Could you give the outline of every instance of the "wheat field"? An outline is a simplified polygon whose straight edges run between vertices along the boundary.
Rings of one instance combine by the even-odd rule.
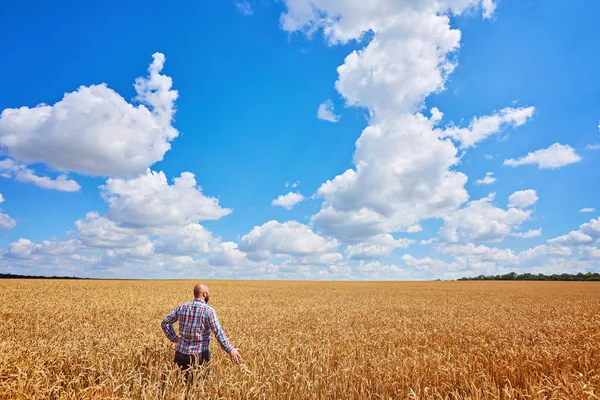
[[[198,373],[189,386],[172,362],[174,347],[164,336],[159,324],[164,316],[179,304],[193,298],[192,289],[196,281],[112,281],[0,280],[0,399],[181,399],[185,398],[212,399],[526,399],[598,399],[600,383],[600,284],[589,282],[307,282],[207,281],[211,291],[211,302],[231,342],[240,349],[246,363],[234,366],[212,338],[210,373],[204,380]]]

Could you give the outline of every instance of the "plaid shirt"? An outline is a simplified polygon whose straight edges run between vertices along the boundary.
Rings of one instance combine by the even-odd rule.
[[[213,332],[219,343],[222,349],[228,352],[234,347],[229,341],[224,332],[220,324],[214,309],[206,304],[203,299],[196,298],[194,301],[185,303],[177,307],[162,320],[161,327],[168,339],[173,342],[177,342],[178,338],[173,328],[172,324],[178,320],[180,339],[176,346],[176,350],[184,354],[196,354],[210,349],[210,333]]]

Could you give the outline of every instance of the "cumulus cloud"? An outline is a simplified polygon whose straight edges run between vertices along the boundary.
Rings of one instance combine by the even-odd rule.
[[[491,204],[495,197],[494,192],[487,197],[469,202],[467,206],[448,215],[444,220],[444,226],[439,230],[440,238],[448,242],[471,241],[481,241],[500,242],[514,230],[519,228],[522,223],[530,219],[531,211],[518,208],[511,207],[506,210],[496,207]]]
[[[15,227],[16,225],[16,221],[7,214],[3,213],[1,207],[0,210],[0,230],[9,230]],[[4,199],[1,193],[0,195],[0,204],[4,202]]]
[[[103,248],[107,249],[136,247],[143,243],[147,242],[148,238],[146,235],[140,235],[135,229],[122,227],[118,223],[100,215],[96,212],[88,212],[85,217],[76,221],[77,232],[78,238],[83,245],[93,248]]]
[[[508,201],[509,201],[508,206],[511,207],[521,208],[525,208],[536,203],[538,200],[537,191],[530,189],[527,190],[517,191],[510,195]]]
[[[468,128],[462,128],[452,127],[444,129],[447,135],[460,142],[460,148],[466,148],[472,147],[477,143],[483,140],[493,134],[498,133],[510,126],[518,127],[524,124],[534,115],[535,107],[523,107],[521,108],[503,108],[500,112],[490,115],[473,119]]]
[[[402,268],[394,264],[383,264],[378,261],[373,261],[375,262],[363,263],[362,262],[356,267],[356,271],[364,277],[367,278],[372,278],[379,279],[383,278],[394,279],[399,279],[406,275],[406,271]]]
[[[318,119],[319,119],[331,122],[338,122],[341,116],[334,114],[334,105],[330,98],[319,105],[317,115]]]
[[[228,266],[241,265],[247,263],[246,254],[238,250],[238,245],[233,242],[223,242],[218,245],[213,251],[213,253],[208,261],[210,265],[217,266]]]
[[[33,260],[41,258],[48,255],[68,255],[72,254],[79,249],[79,242],[75,240],[71,240],[64,242],[56,242],[45,240],[38,244],[23,238],[21,238],[17,241],[9,244],[8,251],[5,256],[11,258],[26,260]]]
[[[416,111],[422,110],[426,96],[444,89],[445,81],[457,65],[452,53],[460,47],[461,31],[451,28],[448,14],[459,15],[469,9],[480,9],[489,16],[493,11],[494,2],[475,0],[427,0],[419,2],[382,1],[377,3],[318,0],[286,0],[287,11],[281,16],[281,29],[292,32],[302,32],[310,37],[320,30],[331,45],[369,37],[370,41],[361,49],[351,52],[337,69],[338,77],[335,87],[348,106],[365,107],[369,112],[369,124],[357,141],[353,160],[355,166],[321,185],[315,195],[323,200],[321,210],[310,219],[323,232],[351,244],[365,242],[375,236],[405,231],[423,219],[443,218],[469,199],[464,186],[468,177],[455,169],[459,161],[458,151],[450,136],[469,145],[509,125],[519,126],[529,118],[534,109],[506,109],[479,122],[475,120],[469,128],[443,129],[435,128],[444,116],[440,110],[432,108],[430,119]]]
[[[487,172],[484,178],[480,179],[475,181],[475,184],[482,185],[488,185],[494,183],[496,180],[497,179],[493,177],[494,173],[490,172]]]
[[[3,110],[0,116],[0,147],[5,154],[22,164],[44,163],[56,170],[64,172],[70,171],[93,176],[133,176],[143,172],[154,163],[163,159],[164,154],[170,149],[170,143],[179,133],[171,124],[175,110],[174,104],[179,92],[171,89],[172,81],[170,77],[161,74],[166,57],[161,53],[155,53],[148,69],[149,76],[137,78],[134,83],[138,105],[131,104],[105,84],[81,86],[75,91],[64,95],[62,99],[53,105],[40,104],[34,108],[25,107]]]
[[[600,240],[600,218],[592,219],[588,222],[581,225],[578,230],[572,231],[565,235],[548,240],[549,245],[555,245],[566,246],[568,247],[585,245]]]
[[[408,233],[417,233],[422,231],[423,230],[421,225],[420,224],[416,224],[411,226],[405,231]]]
[[[183,172],[180,177],[174,179],[174,183],[170,186],[164,173],[149,171],[133,179],[110,178],[101,188],[103,191],[102,195],[109,205],[108,217],[127,226],[142,227],[152,226],[157,227],[177,225],[181,226],[204,220],[215,220],[230,214],[233,210],[220,207],[218,199],[204,196],[201,189],[197,184],[193,173]]]
[[[563,145],[559,143],[555,143],[546,149],[543,149],[528,153],[526,156],[516,159],[508,159],[504,160],[504,165],[512,166],[514,167],[522,165],[536,165],[541,169],[555,169],[574,163],[581,161],[581,158],[570,145]]]
[[[516,232],[510,234],[514,236],[522,238],[532,238],[541,236],[542,232],[542,228],[534,230],[530,230],[526,232]]]
[[[295,205],[304,200],[304,196],[302,194],[295,192],[290,192],[285,195],[281,195],[270,203],[274,206],[280,206],[290,211]]]
[[[346,255],[348,259],[358,260],[375,259],[389,255],[394,249],[401,248],[406,248],[417,241],[405,238],[395,239],[389,234],[384,234],[372,238],[370,241],[348,246],[346,249]]]
[[[79,191],[81,187],[76,181],[68,179],[66,175],[59,175],[57,178],[53,179],[47,176],[39,176],[31,169],[22,164],[19,164],[8,158],[0,160],[0,176],[7,178],[12,178],[20,182],[31,183],[45,189],[52,189],[60,191],[71,192]]]
[[[325,199],[322,208],[311,220],[327,233],[348,242],[360,242],[376,235],[404,230],[425,218],[442,217],[469,199],[464,185],[468,179],[465,174],[450,169],[458,162],[457,150],[449,140],[438,140],[438,135],[433,129],[434,122],[420,114],[412,115],[406,114],[395,118],[393,122],[385,122],[367,127],[357,141],[354,159],[356,170],[350,169],[333,179],[323,183],[317,192],[317,196]]]
[[[334,251],[340,244],[334,240],[328,240],[312,231],[308,226],[295,221],[289,221],[282,223],[272,220],[260,226],[256,226],[246,235],[242,237],[238,244],[239,250],[246,253],[249,259],[256,261],[270,260],[274,257],[304,257],[320,255]]]
[[[552,245],[575,246],[583,244],[587,244],[593,241],[592,237],[580,231],[572,231],[566,235],[560,236],[553,239],[548,240],[548,243]]]
[[[218,239],[214,238],[211,232],[201,225],[196,223],[192,223],[182,226],[173,226],[153,230],[152,232],[160,236],[154,242],[156,252],[184,256],[192,256],[204,253],[208,253],[212,251],[214,247],[219,243]]]

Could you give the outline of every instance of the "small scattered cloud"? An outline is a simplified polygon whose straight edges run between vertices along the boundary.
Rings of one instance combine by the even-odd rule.
[[[486,154],[485,156],[484,154],[484,158],[488,160],[492,160],[494,157],[494,156],[490,154]]]
[[[587,150],[600,150],[600,143],[597,143],[593,144],[588,144],[586,147]]]
[[[273,200],[271,204],[274,206],[280,206],[290,211],[295,205],[304,200],[304,196],[302,194],[294,192],[290,192],[285,195],[280,195],[277,199]]]
[[[295,188],[299,186],[300,182],[298,181],[297,181],[293,183],[287,182],[285,183],[285,187],[287,188],[292,187],[290,188]]]
[[[595,212],[595,208],[583,208],[579,211],[582,213],[591,213]]]
[[[541,169],[556,169],[570,164],[579,162],[582,158],[578,155],[572,147],[568,145],[563,145],[559,143],[555,143],[546,149],[543,149],[528,153],[528,155],[517,159],[508,159],[504,161],[504,165],[512,166],[514,167],[527,164],[536,165]]]
[[[254,9],[253,11],[252,4],[247,0],[236,0],[235,5],[238,10],[238,11],[247,16],[249,16],[253,15]]]
[[[485,116],[473,118],[468,127],[462,128],[451,126],[445,129],[444,133],[448,136],[460,142],[460,148],[463,149],[473,147],[479,142],[494,134],[499,133],[511,126],[518,127],[523,125],[532,118],[535,112],[535,107],[531,107],[513,108],[507,107],[498,112]]]
[[[318,119],[336,123],[340,120],[340,116],[334,113],[334,106],[333,102],[328,98],[326,101],[319,105],[317,115]]]
[[[495,11],[497,6],[497,4],[492,0],[483,0],[481,4],[482,6],[483,12],[482,12],[484,20],[485,19],[490,19]]]
[[[508,206],[512,208],[512,207],[521,208],[525,208],[536,203],[538,201],[538,197],[536,191],[531,189],[526,190],[517,191],[510,195],[508,200],[509,202]]]
[[[487,172],[485,177],[481,179],[475,181],[475,184],[482,185],[488,185],[494,183],[496,180],[497,179],[493,177],[494,173],[491,172]]]

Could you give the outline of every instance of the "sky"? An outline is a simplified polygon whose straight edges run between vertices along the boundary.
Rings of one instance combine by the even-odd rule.
[[[0,24],[0,272],[108,278],[195,279],[425,280],[508,273],[600,272],[600,80],[598,76],[600,27],[596,22],[600,3],[592,1],[490,0],[245,0],[161,2],[150,0],[142,4],[109,0],[100,3],[15,1],[4,3]]]

